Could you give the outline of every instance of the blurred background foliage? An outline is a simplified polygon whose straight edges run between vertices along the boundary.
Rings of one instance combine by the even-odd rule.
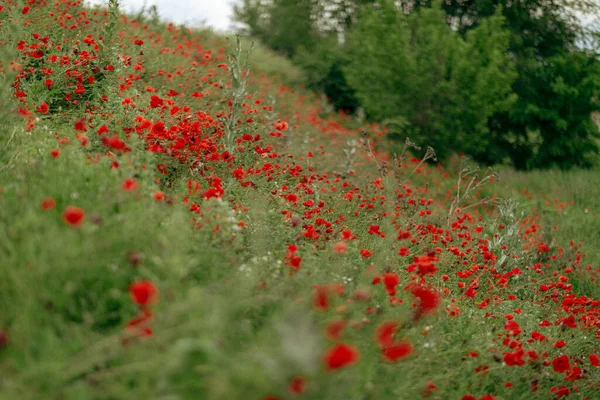
[[[323,92],[335,108],[349,113],[364,112],[369,119],[383,123],[389,130],[390,145],[403,142],[407,136],[419,144],[433,146],[442,160],[454,153],[466,154],[482,164],[508,164],[520,169],[589,167],[597,162],[599,130],[593,116],[599,111],[600,67],[598,59],[598,30],[583,24],[581,17],[599,12],[598,4],[591,0],[350,0],[243,0],[234,10],[235,19],[243,24],[245,33],[256,38],[275,51],[288,57],[304,71],[304,83],[311,89]]]

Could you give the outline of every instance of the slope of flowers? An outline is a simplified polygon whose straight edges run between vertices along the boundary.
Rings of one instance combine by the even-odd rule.
[[[10,109],[1,144],[6,150],[0,170],[0,272],[0,392],[18,399],[222,398],[291,399],[441,398],[458,399],[598,397],[600,372],[600,300],[574,289],[573,281],[595,281],[597,266],[587,265],[579,243],[556,244],[536,215],[520,215],[516,203],[493,196],[495,175],[478,173],[461,164],[459,177],[431,163],[436,155],[407,143],[402,154],[394,157],[377,149],[386,131],[375,124],[361,127],[347,115],[326,115],[325,106],[312,96],[248,68],[245,50],[214,35],[120,15],[116,9],[89,9],[77,1],[28,0],[25,5],[11,0],[0,6],[2,18],[3,76],[11,78]]]

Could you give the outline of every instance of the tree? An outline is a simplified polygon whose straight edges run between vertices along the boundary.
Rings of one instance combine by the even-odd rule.
[[[514,59],[518,77],[514,82],[512,88],[518,99],[507,112],[498,112],[490,121],[492,142],[491,151],[480,155],[477,160],[488,163],[494,163],[508,157],[516,167],[522,169],[552,167],[568,168],[574,166],[590,166],[597,151],[598,126],[592,121],[592,113],[599,110],[597,96],[600,89],[598,77],[599,72],[598,54],[589,49],[596,32],[581,26],[577,13],[591,13],[599,11],[597,2],[590,0],[451,0],[444,3],[444,9],[449,19],[459,32],[466,34],[476,28],[499,8],[504,16],[510,39],[509,51]],[[587,50],[580,49],[587,46]]]
[[[592,114],[600,108],[600,104],[597,97],[600,86],[600,65],[597,60],[582,50],[557,55],[547,59],[527,74],[522,73],[519,83],[528,87],[516,87],[522,95],[507,114],[500,115],[492,122],[498,124],[494,130],[505,134],[496,138],[495,148],[504,150],[513,160],[516,166],[524,169],[553,167],[566,168],[575,166],[586,167],[593,164],[595,155],[598,151],[598,127],[592,119]]]
[[[234,6],[234,19],[245,24],[246,33],[260,40],[274,50],[291,58],[299,47],[311,48],[317,39],[313,23],[313,0],[273,0],[269,1],[259,0],[244,0],[242,4]]]
[[[515,99],[511,94],[511,85],[515,77],[511,59],[507,56],[508,32],[502,28],[504,20],[500,13],[495,14],[463,38],[449,27],[439,3],[431,8],[423,8],[408,15],[392,1],[385,0],[364,9],[357,24],[351,29],[348,38],[349,63],[345,70],[349,82],[369,116],[378,120],[383,120],[401,117],[410,125],[405,133],[420,144],[433,146],[441,157],[454,152],[464,152],[474,155],[486,152],[489,146],[489,120],[495,113],[508,110]]]
[[[306,86],[312,90],[324,92],[335,109],[350,112],[354,112],[360,104],[356,96],[355,91],[348,83],[345,75],[344,68],[350,61],[344,47],[339,42],[336,34],[330,34],[314,45],[311,49],[299,48],[293,62],[301,67],[305,72],[307,77]]]
[[[293,58],[294,62],[305,70],[307,78],[306,86],[313,90],[325,93],[335,108],[353,112],[359,105],[353,90],[348,84],[343,71],[347,58],[344,53],[343,40],[344,34],[356,21],[357,11],[361,5],[373,3],[377,0],[244,0],[242,4],[234,7],[234,18],[245,25],[245,33],[257,38],[275,50]]]

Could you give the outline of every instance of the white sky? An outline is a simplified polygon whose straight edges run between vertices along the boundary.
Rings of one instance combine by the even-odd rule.
[[[120,0],[121,9],[130,12],[138,11],[145,4],[150,5],[154,4],[158,7],[159,17],[169,20],[179,24],[184,23],[191,25],[197,25],[203,23],[220,31],[229,30],[233,27],[232,16],[233,4],[240,0]],[[595,15],[580,15],[582,22],[586,25],[594,23],[599,24],[599,17]],[[106,4],[109,0],[86,0],[90,3],[95,4]]]
[[[196,25],[204,21],[206,25],[219,30],[228,30],[232,24],[231,20],[233,4],[237,0],[120,0],[120,6],[126,12],[139,10],[145,3],[149,6],[153,4],[157,6],[160,17],[177,23],[184,23]],[[93,4],[106,4],[109,0],[88,0]]]

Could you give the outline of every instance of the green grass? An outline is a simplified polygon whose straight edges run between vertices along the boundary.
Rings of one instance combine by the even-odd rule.
[[[501,181],[497,184],[503,196],[516,198],[525,211],[539,213],[544,226],[548,227],[548,236],[554,246],[568,247],[571,240],[577,245],[582,244],[586,257],[581,260],[582,265],[588,265],[595,269],[600,268],[600,170],[548,171],[519,172],[507,169],[500,171]],[[600,297],[600,287],[596,281],[590,281],[588,276],[574,282],[576,292],[595,297]],[[530,194],[531,199],[525,194],[524,189]]]

